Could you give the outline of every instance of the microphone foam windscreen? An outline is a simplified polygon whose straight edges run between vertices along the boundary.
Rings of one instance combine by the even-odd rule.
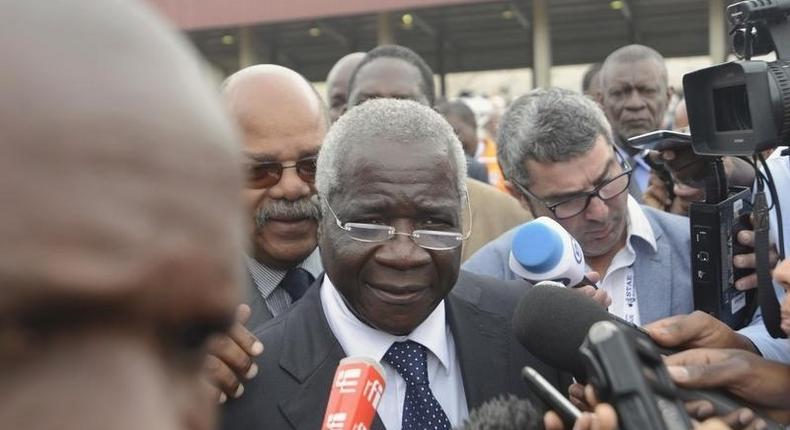
[[[536,285],[527,291],[517,306],[513,318],[513,330],[519,342],[536,357],[547,364],[562,370],[568,371],[576,375],[586,374],[581,356],[578,350],[586,337],[591,326],[596,322],[610,320],[609,314],[602,306],[583,294],[569,289],[553,286]]]

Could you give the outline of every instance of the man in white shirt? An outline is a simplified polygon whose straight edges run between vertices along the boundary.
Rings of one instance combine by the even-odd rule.
[[[322,219],[319,232],[319,246],[326,273],[289,312],[275,319],[257,333],[268,349],[255,361],[262,371],[248,383],[244,397],[227,402],[222,427],[229,430],[256,429],[265,424],[268,429],[320,429],[337,361],[346,356],[366,356],[383,364],[387,383],[373,429],[448,429],[460,425],[470,410],[499,394],[531,395],[519,375],[523,365],[535,367],[555,386],[567,381],[557,371],[537,361],[517,343],[510,330],[511,313],[525,287],[523,283],[512,285],[460,271],[461,242],[469,236],[469,227],[462,224],[462,212],[468,210],[465,186],[465,155],[451,127],[433,109],[410,100],[375,99],[351,109],[332,126],[319,155],[316,185],[321,201]]]

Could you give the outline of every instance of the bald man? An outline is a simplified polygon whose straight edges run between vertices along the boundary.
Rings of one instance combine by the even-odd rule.
[[[315,158],[328,127],[328,119],[325,107],[312,86],[299,74],[289,69],[274,65],[256,65],[244,69],[229,77],[223,85],[223,96],[229,111],[243,133],[247,180],[244,195],[248,211],[251,249],[245,260],[249,276],[249,286],[245,305],[239,309],[237,321],[227,336],[216,337],[211,345],[208,369],[210,378],[221,391],[220,400],[240,397],[244,391],[243,381],[256,377],[257,368],[252,359],[263,351],[263,345],[250,333],[268,320],[283,313],[304,294],[313,281],[323,270],[317,248],[317,224],[319,209],[311,199],[314,194]]]
[[[346,108],[349,82],[353,72],[365,56],[365,52],[353,52],[343,57],[337,61],[331,69],[326,79],[327,94],[327,98],[329,105],[329,111],[330,119],[333,123],[342,115]]]
[[[638,135],[660,129],[671,95],[671,88],[668,83],[666,64],[662,55],[654,49],[643,45],[633,44],[619,48],[607,56],[599,73],[600,90],[597,99],[609,119],[617,146],[633,170],[629,191],[637,200],[641,200],[642,194],[647,188],[652,167],[645,151],[636,150],[628,145],[627,140]]]
[[[36,430],[152,429],[175,430],[212,428],[215,410],[198,380],[207,335],[226,327],[241,293],[243,248],[243,209],[238,197],[242,185],[240,144],[210,85],[204,81],[199,63],[186,42],[135,1],[74,0],[67,2],[0,2],[0,53],[4,61],[0,73],[0,194],[4,203],[0,216],[0,395],[0,428]]]

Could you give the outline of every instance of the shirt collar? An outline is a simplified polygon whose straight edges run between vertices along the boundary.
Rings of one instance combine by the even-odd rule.
[[[622,157],[627,160],[633,169],[647,169],[648,171],[652,169],[645,159],[648,155],[649,151],[645,150],[640,151],[632,155],[627,152],[623,149],[616,145],[615,146],[615,150],[619,152]]]
[[[632,196],[628,194],[627,209],[628,214],[627,237],[626,243],[630,251],[633,251],[632,242],[634,238],[640,238],[651,246],[654,252],[657,250],[657,246],[654,232],[642,208]]]
[[[369,326],[359,320],[351,311],[343,298],[326,274],[321,285],[321,301],[331,329],[347,356],[364,356],[381,362],[387,351],[394,342],[410,340],[420,343],[437,358],[445,370],[449,368],[449,355],[447,336],[445,304],[443,299],[426,319],[413,331],[405,336],[396,336]]]
[[[272,268],[262,263],[250,256],[246,255],[246,261],[248,269],[256,285],[265,299],[271,295],[285,276],[287,270],[284,270]],[[305,269],[315,278],[319,276],[323,269],[317,246],[302,262],[295,266]]]

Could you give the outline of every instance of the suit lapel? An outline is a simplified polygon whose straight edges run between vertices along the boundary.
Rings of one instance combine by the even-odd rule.
[[[657,249],[654,253],[648,244],[640,240],[635,241],[635,250],[637,257],[634,266],[634,279],[639,308],[640,323],[644,325],[671,314],[671,273],[672,269],[670,248],[664,237],[661,229],[653,221],[648,212],[645,213],[655,236]]]
[[[448,320],[451,328],[463,379],[463,383],[467,404],[470,411],[501,392],[503,386],[508,386],[508,352],[506,331],[509,324],[501,317],[482,311],[475,305],[476,301],[467,301],[470,296],[466,291],[463,297],[453,291],[447,298]],[[469,288],[480,288],[477,286],[467,286],[467,292]]]
[[[284,344],[279,366],[300,384],[300,388],[291,397],[283,399],[279,404],[280,410],[295,430],[313,430],[321,427],[334,375],[339,362],[346,354],[333,334],[327,322],[320,299],[320,287],[323,277],[319,277],[297,304],[286,314]],[[376,430],[386,430],[377,415],[371,429]]]

